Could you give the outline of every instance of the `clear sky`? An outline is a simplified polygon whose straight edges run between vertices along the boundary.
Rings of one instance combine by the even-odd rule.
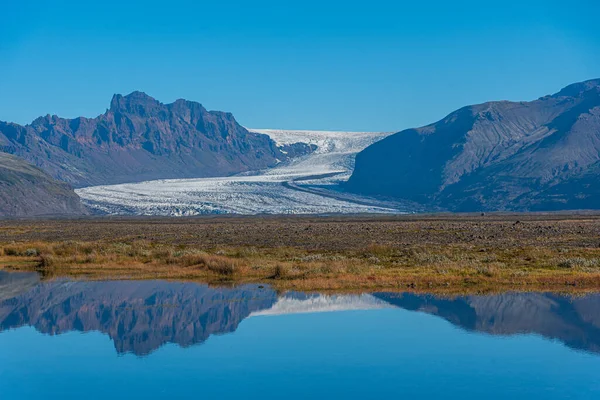
[[[555,91],[570,83],[600,77],[600,2],[596,0],[507,0],[491,2],[478,0],[360,1],[306,0],[302,1],[152,0],[54,1],[0,0],[2,17],[0,21],[0,119],[24,123],[47,113],[68,117],[84,116],[93,117],[105,111],[113,94],[141,90],[165,103],[180,98],[199,101],[209,109],[231,111],[244,126],[259,128],[395,131],[432,122],[463,105],[492,100],[530,100]]]

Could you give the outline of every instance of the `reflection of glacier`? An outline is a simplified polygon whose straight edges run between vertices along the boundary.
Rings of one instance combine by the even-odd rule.
[[[87,205],[101,212],[116,214],[168,215],[192,215],[214,213],[234,213],[243,214],[276,213],[300,214],[378,212],[398,211],[395,205],[340,192],[338,183],[348,178],[354,166],[354,158],[357,152],[389,134],[383,133],[261,130],[257,132],[268,134],[280,145],[299,142],[317,145],[317,150],[312,154],[295,159],[288,163],[267,170],[228,177],[150,181],[141,183],[91,187],[76,190]]]
[[[0,331],[31,325],[43,333],[53,335],[73,331],[97,331],[107,334],[113,341],[117,352],[145,355],[168,343],[186,346],[202,343],[212,335],[234,332],[245,318],[256,316],[377,309],[398,307],[427,313],[443,318],[464,329],[497,335],[536,334],[563,342],[570,347],[600,353],[600,294],[571,298],[552,294],[532,293],[511,293],[487,296],[468,296],[449,299],[432,296],[401,293],[382,293],[355,295],[327,295],[292,293],[278,295],[272,288],[255,285],[244,285],[232,288],[216,288],[201,284],[158,281],[133,281],[87,282],[56,281],[39,283],[37,274],[0,274],[0,324]],[[390,313],[387,318],[402,318],[402,314]],[[360,316],[352,316],[360,323]]]
[[[249,316],[293,314],[327,312],[358,310],[364,310],[384,308],[390,308],[389,303],[383,301],[369,294],[363,294],[361,295],[316,295],[312,296],[296,295],[299,297],[294,297],[294,295],[288,295],[281,297],[271,308],[253,313]]]

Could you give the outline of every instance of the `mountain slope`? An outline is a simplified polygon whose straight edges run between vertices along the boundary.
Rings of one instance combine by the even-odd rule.
[[[134,92],[126,96],[115,95],[107,111],[96,118],[63,119],[56,116],[40,117],[27,126],[0,122],[0,150],[20,156],[41,168],[56,178],[67,182],[77,187],[102,184],[113,184],[165,178],[192,178],[228,175],[245,171],[271,167],[292,157],[310,152],[313,148],[299,143],[280,148],[268,136],[249,132],[237,123],[230,113],[207,111],[201,104],[184,100],[178,100],[170,104],[164,104],[141,92]]]
[[[556,94],[530,102],[492,102],[462,108],[436,123],[421,128],[405,130],[372,145],[357,155],[355,170],[347,185],[350,190],[361,193],[407,199],[433,206],[459,211],[496,210],[543,210],[600,208],[600,188],[600,79],[571,85]]]
[[[72,215],[85,214],[86,212],[78,197],[69,185],[54,179],[39,169],[14,156],[0,152],[0,217],[15,217],[49,215]]]

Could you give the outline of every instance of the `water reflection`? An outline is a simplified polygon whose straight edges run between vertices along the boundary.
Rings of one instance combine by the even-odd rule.
[[[70,331],[98,331],[108,334],[119,353],[132,352],[139,355],[147,354],[167,343],[176,343],[184,347],[205,341],[210,335],[233,332],[241,321],[253,312],[269,308],[277,301],[277,295],[272,290],[262,289],[257,286],[245,286],[234,289],[219,289],[196,284],[153,281],[77,282],[59,281],[40,284],[27,292],[10,299],[0,302],[0,331],[26,325],[32,326],[42,333],[58,334]]]
[[[404,309],[424,312],[441,317],[464,329],[496,335],[531,334],[538,334],[551,339],[557,339],[572,348],[600,353],[600,294],[589,295],[581,297],[569,297],[544,293],[509,293],[485,296],[468,296],[449,299],[439,298],[429,295],[421,295],[390,293],[378,293],[376,297],[390,304]]]
[[[175,343],[184,347],[204,342],[211,335],[234,332],[242,320],[253,316],[395,307],[429,313],[443,318],[464,329],[498,335],[532,333],[559,340],[570,347],[600,353],[600,295],[571,298],[551,294],[529,293],[512,293],[488,296],[470,296],[448,299],[427,295],[388,293],[331,296],[296,293],[277,294],[272,288],[255,285],[248,285],[232,288],[218,288],[200,284],[157,281],[128,281],[94,282],[53,281],[40,283],[36,274],[9,274],[0,271],[0,331],[31,325],[40,332],[53,335],[73,331],[98,331],[108,335],[119,353],[131,352],[137,355],[146,355],[167,343]]]
[[[46,282],[35,285],[38,281],[36,274],[2,274],[0,278],[0,287],[15,295],[0,302],[0,331],[27,325],[35,327],[40,332],[53,335],[73,331],[99,331],[109,335],[119,353],[131,352],[138,355],[145,355],[167,343],[175,343],[183,347],[204,342],[210,335],[234,332],[242,320],[252,315],[328,311],[346,309],[362,309],[381,306],[384,302],[369,295],[357,296],[308,296],[301,294],[291,294],[279,297],[272,288],[256,285],[245,285],[233,288],[218,288],[200,284],[159,281],[109,281],[105,282],[65,281]]]
[[[20,272],[11,273],[4,271],[0,271],[0,301],[15,297],[35,286],[40,282],[39,275],[34,273],[18,273]]]

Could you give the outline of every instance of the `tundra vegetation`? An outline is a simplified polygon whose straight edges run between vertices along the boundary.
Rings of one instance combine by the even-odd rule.
[[[442,216],[410,217],[223,217],[180,219],[102,219],[23,221],[0,221],[0,268],[15,270],[37,270],[47,279],[66,276],[81,279],[153,279],[194,280],[213,284],[266,283],[280,290],[329,291],[346,291],[403,290],[454,293],[523,290],[580,292],[600,290],[600,217],[593,215],[530,215]]]

